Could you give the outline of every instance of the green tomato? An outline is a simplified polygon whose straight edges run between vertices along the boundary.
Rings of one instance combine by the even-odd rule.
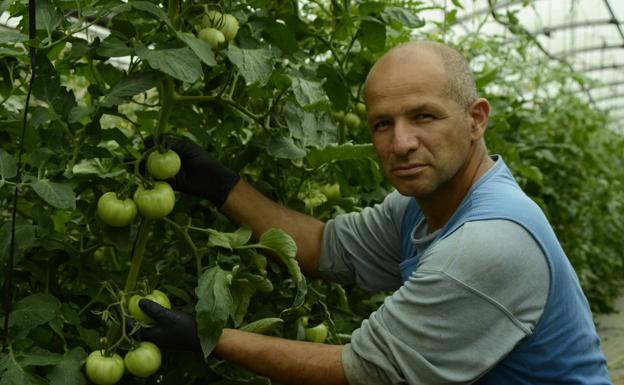
[[[305,339],[309,341],[321,343],[325,341],[327,337],[328,333],[327,326],[323,323],[322,323],[314,327],[309,328],[305,328]]]
[[[127,305],[130,315],[135,319],[139,321],[144,324],[150,324],[154,323],[154,320],[145,314],[138,304],[141,299],[146,299],[155,302],[168,309],[172,307],[169,299],[166,294],[159,290],[153,290],[149,295],[143,296],[136,294],[132,296],[129,300]]]
[[[363,117],[364,117],[367,115],[367,111],[366,106],[364,103],[360,102],[358,102],[355,107],[355,112],[356,110],[357,114]]]
[[[213,49],[218,49],[219,45],[225,42],[225,37],[223,33],[219,30],[211,27],[207,27],[199,31],[198,37],[202,40],[208,42]]]
[[[359,127],[361,123],[361,119],[355,114],[351,112],[350,112],[346,114],[344,118],[344,122],[349,129],[354,129]]]
[[[321,193],[326,197],[328,201],[334,201],[340,199],[341,195],[340,190],[340,186],[337,182],[333,184],[329,184],[321,185],[320,188]]]
[[[169,184],[165,182],[160,181],[154,183],[153,189],[146,189],[140,185],[134,195],[134,202],[135,202],[139,212],[145,217],[151,219],[159,219],[165,217],[173,210],[175,203],[175,193]]]
[[[162,360],[161,352],[157,346],[150,342],[145,341],[140,343],[137,347],[126,354],[124,358],[125,367],[130,373],[138,377],[147,377],[155,373],[160,367]]]
[[[332,118],[334,121],[339,123],[343,121],[345,116],[345,115],[344,111],[335,111],[331,113]]]
[[[129,198],[122,200],[118,198],[116,192],[107,192],[100,197],[97,204],[97,213],[101,220],[107,224],[114,227],[123,227],[129,225],[135,217],[137,213],[137,208],[134,202]]]
[[[223,34],[226,40],[231,41],[234,39],[237,34],[239,27],[239,23],[237,19],[233,16],[229,14],[225,14],[223,17],[223,25],[220,30]]]
[[[148,173],[157,179],[162,179],[162,180],[171,178],[179,172],[181,165],[181,161],[179,155],[174,151],[170,149],[162,153],[156,151],[149,153],[146,164]]]
[[[103,355],[101,350],[90,352],[86,360],[85,367],[86,375],[90,381],[98,385],[112,385],[118,382],[122,377],[124,373],[124,360],[118,354],[114,354],[108,357]]]

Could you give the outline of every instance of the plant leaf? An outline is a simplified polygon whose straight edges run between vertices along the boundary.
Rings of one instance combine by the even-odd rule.
[[[103,107],[110,107],[114,105],[118,105],[126,102],[130,97],[146,91],[158,85],[160,80],[158,74],[153,73],[135,73],[123,79],[112,87],[112,88],[100,103]]]
[[[198,333],[203,352],[206,358],[211,353],[215,346],[230,315],[233,314],[234,306],[234,302],[230,290],[230,281],[227,273],[218,266],[215,266],[205,271],[199,279],[198,285],[195,291],[199,299],[196,305],[196,316],[198,327]]]
[[[184,33],[178,32],[177,34],[178,38],[182,40],[197,56],[204,63],[209,66],[215,66],[217,65],[212,48],[209,43],[197,38],[193,35],[189,33]]]
[[[190,83],[193,83],[199,79],[202,78],[203,74],[200,61],[193,51],[189,47],[157,50],[150,50],[144,47],[139,47],[136,54],[143,60],[147,61],[151,68],[162,72],[180,80]]]
[[[45,201],[49,204],[57,208],[64,209],[75,209],[76,198],[72,187],[66,183],[58,183],[45,179],[38,179],[33,182],[32,187],[35,192]]]
[[[0,149],[0,179],[9,179],[15,177],[17,174],[17,164],[13,158],[9,153],[2,149]]]
[[[230,61],[236,65],[247,82],[248,84],[259,83],[261,86],[267,83],[273,71],[273,57],[270,50],[266,49],[241,49],[233,45],[232,45],[227,48],[226,54]]]

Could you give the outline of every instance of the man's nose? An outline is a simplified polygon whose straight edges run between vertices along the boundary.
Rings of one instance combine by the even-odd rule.
[[[420,142],[416,128],[410,125],[408,121],[401,119],[395,122],[392,141],[392,148],[394,153],[398,156],[404,156],[417,149]]]

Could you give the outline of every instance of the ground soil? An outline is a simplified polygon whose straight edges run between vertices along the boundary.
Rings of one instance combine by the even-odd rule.
[[[624,294],[616,302],[616,308],[619,312],[608,314],[598,314],[594,317],[597,325],[597,329],[602,342],[602,349],[607,358],[610,374],[614,385],[624,385]]]

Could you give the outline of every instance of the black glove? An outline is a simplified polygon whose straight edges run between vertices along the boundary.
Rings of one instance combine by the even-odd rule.
[[[201,352],[201,345],[198,337],[196,321],[192,316],[184,312],[168,309],[155,302],[144,299],[139,300],[139,306],[144,312],[147,315],[155,321],[155,326],[144,326],[140,328],[138,332],[143,340],[150,341],[163,348],[178,350],[185,350]],[[132,329],[134,320],[129,322],[126,326]]]
[[[181,162],[181,168],[178,174],[168,181],[174,189],[179,191],[210,200],[215,207],[220,208],[227,198],[230,191],[239,180],[240,176],[231,170],[223,166],[208,153],[199,146],[191,142],[181,139],[166,143],[166,146],[174,151],[180,156]],[[144,142],[147,149],[154,145],[153,138],[149,137]]]

